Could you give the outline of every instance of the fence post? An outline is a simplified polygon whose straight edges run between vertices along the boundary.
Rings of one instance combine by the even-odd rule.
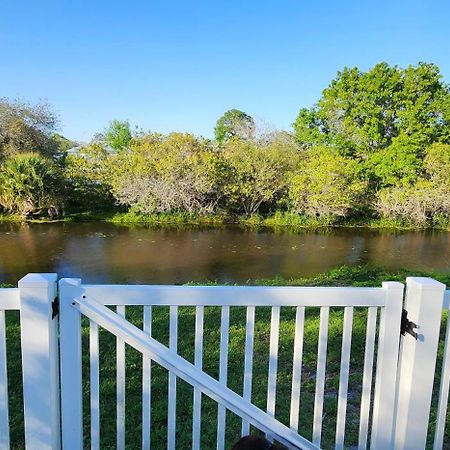
[[[383,282],[382,285],[386,292],[386,299],[385,306],[381,308],[375,385],[373,415],[373,421],[371,437],[371,448],[376,450],[383,449],[392,449],[395,396],[401,316],[404,286],[402,283],[394,282]]]
[[[73,299],[81,296],[80,279],[74,279],[64,278],[59,281],[60,305],[60,357],[61,361],[60,365],[61,377],[61,412],[62,434],[62,446],[63,450],[82,450],[83,446],[82,403],[82,365],[81,342],[81,320],[80,313],[72,305]]]
[[[407,279],[407,287],[405,308],[408,312],[408,319],[418,325],[417,330],[418,336],[417,340],[408,335],[402,338],[399,362],[399,372],[395,429],[395,448],[399,450],[422,449],[426,447],[426,442],[438,344],[445,289],[445,285],[430,278],[411,277]]]
[[[26,449],[54,450],[60,448],[60,412],[59,389],[58,336],[57,317],[52,318],[52,303],[55,299],[57,294],[57,274],[51,273],[42,274],[32,273],[22,278],[18,283],[21,305],[20,310],[23,386],[25,432],[25,441]]]

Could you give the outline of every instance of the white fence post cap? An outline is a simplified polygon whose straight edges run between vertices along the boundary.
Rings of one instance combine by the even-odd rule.
[[[446,289],[446,285],[438,281],[428,277],[407,277],[406,280],[407,285],[415,284],[418,287],[425,288],[428,290],[434,290],[443,291]]]
[[[385,288],[398,289],[402,289],[404,288],[404,284],[400,282],[396,281],[384,281],[386,282],[382,282],[382,287]]]
[[[75,286],[79,286],[81,283],[81,279],[79,278],[61,278],[59,281],[59,286],[61,287],[62,285]]]
[[[22,278],[18,282],[18,287],[37,288],[41,287],[45,287],[52,283],[56,282],[58,277],[56,273],[29,273]]]

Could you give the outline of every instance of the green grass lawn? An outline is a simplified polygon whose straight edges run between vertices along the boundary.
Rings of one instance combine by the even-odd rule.
[[[333,448],[334,444],[342,336],[343,308],[331,308],[330,313],[322,442],[323,448]],[[367,309],[355,307],[352,341],[345,446],[349,449],[357,445]],[[100,330],[101,433],[102,448],[115,448],[116,403],[115,398],[116,387],[115,338],[105,330]],[[306,308],[300,412],[300,433],[311,439],[319,322],[319,308]],[[20,334],[18,313],[7,312],[7,332],[11,433],[13,448],[23,448],[23,430],[20,352]],[[292,376],[292,359],[295,319],[295,308],[282,307],[281,314],[277,384],[276,418],[288,425]],[[262,280],[255,284],[276,285],[354,285],[379,286],[382,280],[403,280],[410,272],[389,273],[382,269],[365,267],[353,268],[343,267],[308,280]],[[141,446],[142,356],[133,349],[127,346],[126,389],[126,445],[130,450]],[[253,384],[253,402],[262,409],[266,408],[267,390],[267,376],[270,330],[270,308],[256,308]],[[232,307],[231,311],[229,349],[228,386],[242,395],[246,308]],[[167,430],[167,371],[153,363],[152,370],[152,449],[165,449]],[[219,378],[220,308],[209,307],[205,309],[204,340],[204,370],[215,378]],[[179,379],[177,387],[177,449],[186,450],[191,447],[192,429],[193,389]],[[193,363],[195,311],[193,307],[180,307],[178,353]],[[203,396],[202,411],[202,449],[215,448],[217,420],[217,404]],[[85,449],[89,447],[89,400],[88,319],[83,320],[83,384]],[[155,307],[153,317],[153,337],[168,346],[169,307]],[[228,411],[226,440],[228,449],[239,438],[241,421]],[[142,327],[142,307],[128,307],[126,318],[139,327]],[[431,274],[450,286],[450,274]],[[443,346],[442,340],[439,350],[438,374],[440,370]],[[431,415],[430,436],[434,428],[434,410]],[[445,441],[450,444],[449,429]],[[436,397],[432,403],[435,411]],[[445,327],[444,318],[442,333]]]

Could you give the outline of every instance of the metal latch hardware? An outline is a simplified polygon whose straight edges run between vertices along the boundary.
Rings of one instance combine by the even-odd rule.
[[[59,312],[59,297],[55,297],[55,298],[52,302],[52,319],[53,319],[58,316]]]
[[[418,336],[418,334],[413,329],[418,327],[417,324],[416,324],[409,320],[407,316],[408,314],[407,310],[403,309],[402,311],[401,324],[401,335],[405,336],[405,332],[409,334],[417,340]]]

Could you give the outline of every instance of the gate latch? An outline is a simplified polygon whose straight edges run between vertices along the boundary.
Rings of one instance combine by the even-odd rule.
[[[56,317],[58,316],[59,312],[59,297],[55,297],[55,298],[52,302],[52,320]]]
[[[401,335],[405,336],[405,332],[409,334],[417,340],[418,336],[414,329],[418,327],[416,324],[409,320],[408,319],[407,314],[408,314],[407,310],[403,309],[402,311],[401,324]]]

